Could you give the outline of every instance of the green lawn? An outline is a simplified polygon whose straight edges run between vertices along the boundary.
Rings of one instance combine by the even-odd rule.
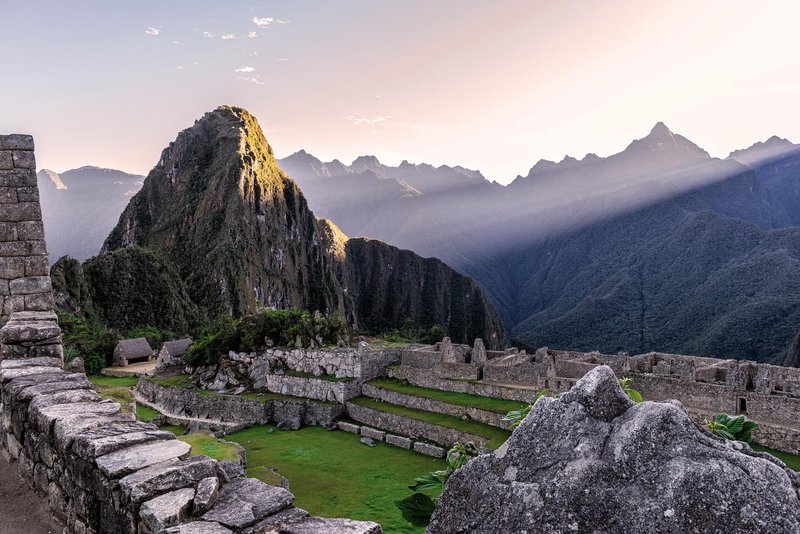
[[[134,376],[130,377],[111,377],[103,375],[88,375],[87,377],[91,383],[98,386],[117,387],[124,387],[133,388],[138,382],[139,378]]]
[[[242,448],[238,444],[218,439],[206,433],[195,433],[189,434],[176,435],[178,439],[188,444],[192,447],[192,455],[205,455],[218,460],[227,460],[237,462],[239,461],[238,451]]]
[[[171,432],[177,436],[182,436],[187,432],[187,427],[183,425],[173,425],[166,424],[159,426],[160,430]]]
[[[414,527],[404,520],[394,503],[412,494],[407,488],[416,477],[446,467],[443,460],[435,459],[383,443],[377,443],[373,449],[358,442],[358,436],[340,431],[329,431],[317,426],[305,427],[297,431],[267,431],[272,427],[256,426],[228,435],[226,439],[241,444],[247,450],[248,476],[263,477],[266,472],[265,467],[274,467],[289,480],[290,488],[296,499],[295,504],[313,514],[328,517],[342,517],[379,522],[386,533],[422,533],[423,529]]]
[[[390,391],[421,397],[456,405],[475,408],[501,414],[505,414],[513,410],[519,410],[525,403],[470,394],[438,390],[412,385],[399,380],[386,378],[372,380],[367,383],[376,387]]]
[[[768,453],[783,461],[789,468],[796,471],[800,471],[800,456],[768,448],[755,443],[751,445],[754,450]]]
[[[468,433],[489,438],[486,446],[491,449],[496,449],[510,436],[512,432],[470,420],[463,421],[458,417],[414,409],[378,401],[368,397],[362,396],[348,401],[355,404],[380,411],[431,423]]]
[[[159,411],[153,408],[137,403],[136,408],[136,416],[138,420],[145,422],[150,422],[157,417],[161,415]]]

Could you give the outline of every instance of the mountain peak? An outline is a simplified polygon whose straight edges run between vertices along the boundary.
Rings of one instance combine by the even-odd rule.
[[[648,137],[661,137],[672,136],[672,131],[662,122],[660,121],[655,124],[650,133]]]

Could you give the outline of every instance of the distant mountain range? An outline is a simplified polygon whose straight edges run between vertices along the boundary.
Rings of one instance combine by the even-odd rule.
[[[590,154],[579,160],[568,156],[559,162],[541,161],[506,187],[486,180],[479,172],[461,167],[403,163],[389,167],[371,156],[361,156],[348,165],[336,160],[324,163],[303,150],[276,162],[299,185],[315,214],[332,220],[348,235],[373,237],[441,260],[479,281],[517,341],[530,345],[610,352],[657,350],[781,362],[800,325],[800,146],[776,137],[718,160],[695,144],[659,123],[643,138],[632,142],[624,151],[605,158]]]
[[[580,160],[568,157],[559,162],[541,161],[506,187],[489,182],[477,172],[456,167],[402,164],[391,168],[370,157],[359,158],[350,165],[322,162],[302,150],[278,162],[307,192],[312,210],[335,221],[350,235],[370,235],[443,260],[478,281],[488,293],[513,336],[527,345],[589,350],[642,352],[657,350],[781,362],[800,324],[800,223],[800,146],[775,137],[719,160],[659,122],[646,137],[632,142],[623,152],[604,158],[591,154]]]
[[[48,247],[51,263],[67,254],[82,261],[97,254],[104,240],[115,224],[130,199],[142,186],[144,177],[114,170],[90,166],[85,166],[59,174],[47,169],[40,170],[37,175]]]

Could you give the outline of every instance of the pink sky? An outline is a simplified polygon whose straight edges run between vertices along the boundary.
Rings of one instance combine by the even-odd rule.
[[[184,0],[138,2],[135,12],[124,4],[97,0],[72,2],[7,0],[4,4],[0,35],[6,74],[0,86],[0,132],[30,132],[36,136],[38,165],[61,171],[88,163],[146,174],[168,142],[205,112],[223,103],[244,106],[258,117],[278,157],[303,148],[321,158],[349,160],[366,153],[393,164],[403,160],[479,168],[488,178],[505,183],[528,170],[537,160],[618,152],[660,120],[718,157],[776,134],[800,142],[800,41],[796,39],[800,4],[787,1],[647,1],[465,1],[203,2]]]

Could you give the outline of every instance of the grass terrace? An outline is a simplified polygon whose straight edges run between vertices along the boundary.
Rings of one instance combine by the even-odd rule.
[[[354,404],[379,411],[439,425],[475,435],[483,436],[489,439],[486,446],[491,449],[496,449],[510,436],[512,432],[470,420],[462,420],[458,417],[414,409],[378,401],[368,397],[362,396],[348,401]],[[519,408],[518,404],[515,409]]]
[[[295,504],[313,514],[328,517],[345,517],[379,522],[386,533],[412,534],[422,533],[424,529],[412,526],[403,519],[395,503],[411,494],[407,487],[417,477],[445,467],[445,462],[383,443],[370,447],[360,444],[359,436],[339,431],[328,431],[316,426],[303,428],[297,431],[280,431],[271,426],[256,426],[228,435],[226,439],[242,445],[247,453],[247,475],[275,484],[271,466],[289,480],[290,488],[296,499]]]
[[[455,405],[469,407],[505,415],[510,411],[520,409],[525,403],[470,394],[438,390],[412,385],[396,379],[385,378],[368,381],[367,384],[385,390],[443,402]]]

